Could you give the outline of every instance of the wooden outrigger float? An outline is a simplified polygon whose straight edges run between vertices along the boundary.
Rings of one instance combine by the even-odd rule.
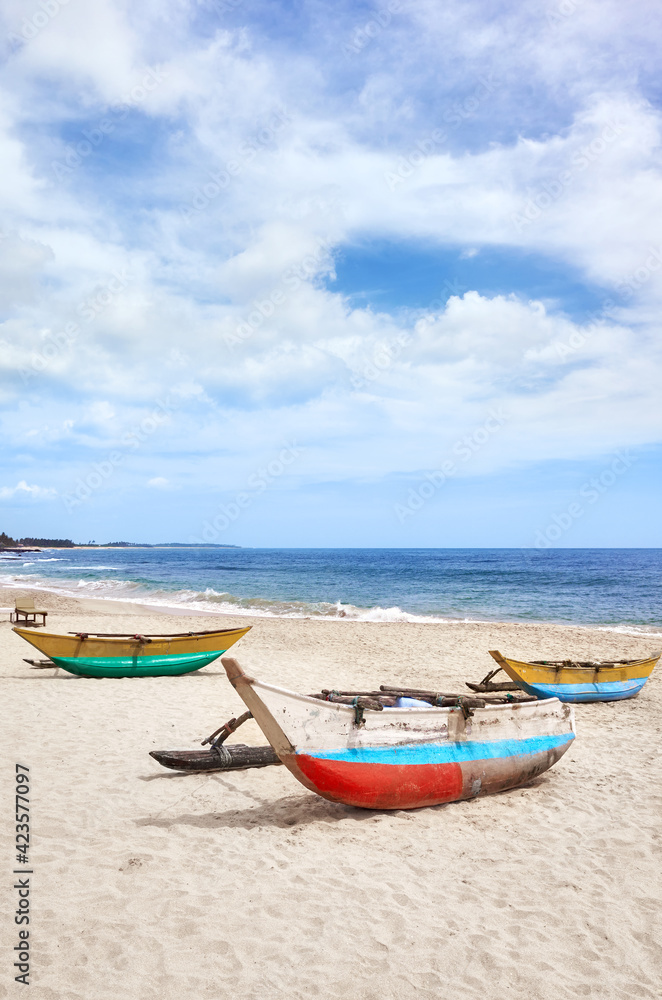
[[[238,718],[232,718],[203,741],[202,746],[209,744],[209,749],[150,751],[150,756],[163,766],[174,770],[193,772],[246,769],[271,765],[279,765],[281,761],[270,746],[262,747],[252,747],[242,744],[234,744],[227,747],[223,745],[227,738],[252,716],[248,710]]]
[[[190,772],[238,770],[282,764],[280,760],[271,746],[253,747],[241,743],[209,749],[150,751],[150,756],[163,766],[172,770]]]
[[[490,671],[478,682],[465,682],[466,686],[471,690],[477,693],[500,692],[510,692],[520,690],[514,682],[510,681],[506,682],[500,681],[495,682],[493,679],[497,674],[503,670],[500,666],[495,669]]]
[[[531,700],[471,707],[471,699],[457,699],[454,706],[439,707],[422,698],[424,707],[386,707],[373,695],[340,696],[337,700],[302,695],[260,682],[245,674],[235,659],[227,657],[221,660],[230,680],[269,741],[280,760],[305,787],[330,800],[369,809],[407,809],[465,799],[516,787],[544,772],[565,753],[575,736],[573,708],[553,698],[545,701]]]
[[[603,662],[581,661],[537,661],[525,662],[503,657],[499,650],[491,650],[490,654],[499,665],[520,689],[538,698],[558,697],[562,701],[572,703],[622,700],[634,697],[643,687],[659,659],[662,652],[658,651],[643,659]]]
[[[53,664],[77,675],[108,678],[178,675],[198,670],[220,656],[249,631],[250,627],[165,635],[129,635],[90,633],[51,634],[15,627],[13,631],[51,659]]]

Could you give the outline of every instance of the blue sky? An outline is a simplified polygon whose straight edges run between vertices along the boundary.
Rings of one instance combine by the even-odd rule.
[[[205,540],[245,545],[380,546],[660,545],[660,311],[662,263],[659,46],[662,15],[656,5],[590,0],[504,5],[469,0],[357,3],[176,0],[135,5],[108,0],[46,0],[44,5],[9,0],[3,7],[0,131],[3,182],[0,194],[0,298],[3,446],[0,526],[11,534],[140,541]]]

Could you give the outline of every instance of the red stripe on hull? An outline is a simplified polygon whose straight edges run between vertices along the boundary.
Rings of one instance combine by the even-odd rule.
[[[506,790],[528,782],[547,770],[566,752],[567,745],[540,753],[468,762],[461,765],[456,763],[405,765],[371,764],[323,759],[302,754],[282,756],[282,761],[301,783],[324,798],[367,809],[408,809],[434,805]]]
[[[300,754],[286,762],[295,773],[294,763],[307,779],[305,783],[326,798],[359,807],[373,809],[407,809],[453,801],[462,797],[463,785],[462,769],[459,764],[389,765],[327,760]]]

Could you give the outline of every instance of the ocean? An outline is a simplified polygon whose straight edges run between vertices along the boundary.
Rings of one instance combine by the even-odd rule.
[[[649,633],[662,630],[662,549],[319,549],[117,548],[109,549],[51,549],[17,558],[0,555],[0,586],[40,587],[74,597],[110,598],[166,607],[263,616],[340,618],[368,621],[517,621],[561,623]]]

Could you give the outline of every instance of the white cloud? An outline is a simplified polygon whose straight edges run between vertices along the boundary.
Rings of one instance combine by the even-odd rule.
[[[34,4],[32,9],[12,3],[6,13],[9,30],[20,42],[13,60],[16,74],[49,74],[73,87],[94,88],[103,99],[111,102],[120,100],[123,92],[133,81],[132,74],[138,43],[123,14],[120,5],[108,0],[91,0],[83,5],[57,0],[50,0],[50,4]]]
[[[15,487],[0,487],[0,500],[23,500],[27,499],[36,500],[51,500],[57,495],[55,489],[41,487],[37,485],[29,485],[25,480],[21,480]]]
[[[662,296],[660,112],[609,56],[615,46],[651,64],[648,43],[615,4],[586,1],[558,26],[547,25],[545,10],[516,9],[485,19],[482,4],[414,2],[350,61],[341,49],[357,26],[355,8],[317,11],[326,29],[287,55],[263,40],[259,25],[188,32],[186,10],[175,4],[141,10],[96,0],[86,7],[70,4],[10,58],[0,130],[4,196],[15,231],[0,243],[4,271],[0,299],[11,311],[0,326],[7,403],[23,398],[23,410],[4,415],[4,438],[49,465],[49,474],[63,489],[145,417],[160,399],[178,391],[179,406],[141,446],[140,456],[167,453],[184,468],[190,455],[207,483],[243,479],[263,453],[294,437],[309,444],[301,476],[381,475],[424,467],[496,405],[507,407],[512,419],[480,461],[502,468],[518,461],[596,454],[617,445],[643,446],[660,438],[658,317]],[[333,274],[334,250],[348,243],[386,237],[404,246],[466,247],[459,256],[480,261],[483,249],[505,247],[545,257],[600,287],[618,303],[595,326],[573,322],[557,303],[467,290],[420,324],[421,315],[358,308],[323,284]],[[164,67],[163,81],[81,162],[69,182],[55,183],[51,164],[139,80],[149,66]],[[145,469],[129,455],[112,482],[145,482]],[[492,73],[497,85],[472,108],[481,75]],[[541,98],[527,120],[523,79]],[[24,5],[10,8],[14,31],[26,16]],[[10,495],[39,497],[22,479]],[[156,475],[147,485],[163,489],[168,482]],[[435,127],[447,135],[430,146]]]

